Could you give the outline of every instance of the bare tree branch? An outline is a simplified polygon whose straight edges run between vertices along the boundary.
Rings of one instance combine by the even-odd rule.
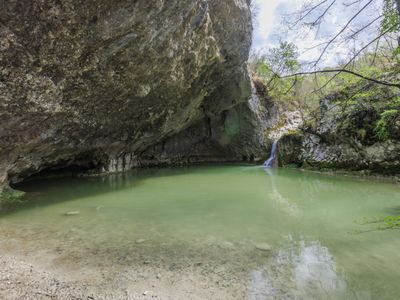
[[[320,6],[328,1],[329,0],[324,0],[314,6],[310,8],[305,9],[306,13],[303,15],[297,20],[292,24],[291,28],[292,28],[297,25],[315,10]]]
[[[389,28],[389,29],[383,32],[377,37],[368,43],[357,52],[353,55],[353,57],[341,68],[343,69],[347,69],[345,68],[351,64],[358,56],[360,53],[366,49],[372,44],[381,38],[381,37],[386,35],[393,28]],[[321,90],[326,87],[329,83],[333,81],[333,79],[337,77],[341,72],[338,72],[327,81],[322,87],[318,88],[319,89],[313,92],[314,93],[315,93]]]
[[[375,83],[387,86],[395,87],[400,88],[400,83],[393,83],[376,79],[368,77],[353,71],[345,69],[328,69],[326,70],[321,70],[306,72],[301,72],[284,76],[279,76],[277,77],[281,79],[288,78],[296,76],[309,75],[323,73],[338,73],[336,74],[342,73],[346,73],[351,74],[355,76]]]
[[[374,0],[369,0],[357,13],[353,15],[347,23],[342,28],[327,44],[322,51],[319,57],[315,63],[314,64],[314,68],[319,63],[326,51],[329,47],[346,29],[350,24],[355,19],[361,14],[361,12],[365,10]]]
[[[336,0],[333,0],[330,4],[318,18],[312,22],[307,25],[313,26],[316,26],[320,24],[325,16],[329,10],[336,2]]]
[[[343,3],[343,5],[345,5],[347,7],[353,6],[355,4],[362,2],[362,0],[356,0],[350,3]]]
[[[380,38],[379,38],[376,44],[376,45],[372,61],[371,62],[370,66],[374,65],[376,59],[377,53],[380,43]]]
[[[297,82],[297,76],[295,76],[295,79],[294,79],[292,84],[289,88],[284,94],[288,94],[295,86]]]
[[[379,16],[371,21],[371,22],[362,27],[347,38],[352,39],[356,37],[359,33],[363,31],[377,21],[383,17],[383,15],[381,15]]]

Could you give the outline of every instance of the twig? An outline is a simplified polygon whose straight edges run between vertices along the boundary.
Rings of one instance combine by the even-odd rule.
[[[317,65],[320,61],[328,48],[336,39],[338,37],[342,34],[353,20],[358,17],[359,14],[371,4],[374,0],[369,0],[357,13],[353,15],[347,23],[342,28],[327,44],[324,48],[316,62],[314,63],[314,67],[317,66]]]
[[[329,0],[324,0],[314,6],[310,8],[305,9],[307,12],[303,15],[297,20],[292,24],[291,29],[303,20],[316,9],[320,6],[328,1]]]
[[[345,69],[358,55],[372,44],[390,31],[393,28],[391,28],[383,32],[377,37],[368,43],[357,52],[342,68],[343,69]],[[333,76],[321,87],[317,90],[312,92],[314,93],[319,92],[317,91],[321,90],[327,86],[332,80],[338,76],[341,72],[338,72]]]

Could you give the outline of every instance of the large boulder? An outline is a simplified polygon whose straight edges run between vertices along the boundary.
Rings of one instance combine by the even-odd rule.
[[[0,9],[0,182],[16,182],[39,171],[72,167],[113,171],[125,170],[140,165],[202,161],[229,161],[252,158],[261,149],[255,131],[253,113],[248,104],[251,88],[246,66],[251,42],[252,26],[249,0],[114,0],[65,0],[7,0]]]

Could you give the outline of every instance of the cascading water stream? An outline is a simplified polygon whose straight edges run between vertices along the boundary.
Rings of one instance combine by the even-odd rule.
[[[276,161],[277,155],[276,157],[277,146],[277,142],[279,141],[274,141],[272,145],[271,153],[269,158],[264,162],[263,167],[269,168],[273,167]]]

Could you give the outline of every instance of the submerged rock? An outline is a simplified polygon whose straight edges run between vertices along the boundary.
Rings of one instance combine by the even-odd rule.
[[[256,249],[264,251],[271,251],[272,249],[272,248],[269,244],[262,242],[260,243],[254,243],[254,245],[256,248]]]
[[[67,212],[63,215],[68,216],[75,216],[80,214],[80,212],[78,211],[69,211],[71,212]]]
[[[251,89],[246,67],[251,41],[252,26],[249,0],[206,0],[114,1],[98,0],[61,2],[36,0],[23,2],[11,0],[5,2],[1,9],[0,50],[0,183],[17,182],[37,172],[64,168],[93,169],[106,172],[122,171],[138,166],[213,161],[234,161],[248,159],[258,155],[260,146],[255,127],[254,111],[250,109],[248,101]]]
[[[1,184],[0,187],[0,210],[1,208],[1,204],[6,205],[11,205],[22,202],[25,194],[25,192],[13,189],[7,186],[1,188]]]

